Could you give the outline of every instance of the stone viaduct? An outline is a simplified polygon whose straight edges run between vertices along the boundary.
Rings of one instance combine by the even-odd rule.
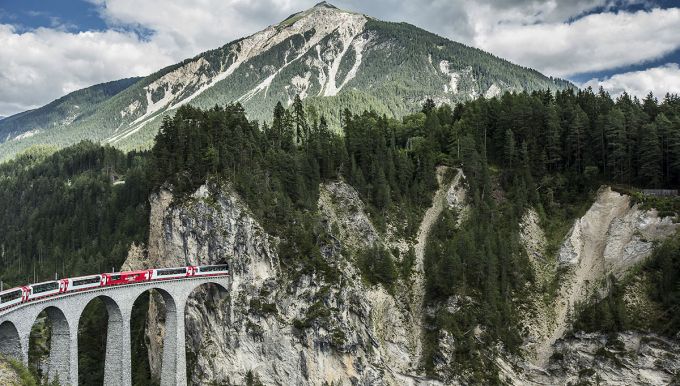
[[[184,314],[186,303],[191,293],[200,286],[210,283],[218,285],[225,290],[229,289],[230,278],[227,274],[223,276],[197,277],[148,282],[100,288],[50,297],[29,302],[0,312],[0,353],[21,360],[24,364],[28,365],[29,336],[34,323],[41,312],[45,311],[52,324],[50,355],[48,365],[48,378],[52,380],[58,378],[61,385],[78,385],[78,326],[81,315],[87,305],[96,298],[100,298],[106,306],[108,317],[108,328],[106,350],[104,385],[116,385],[127,386],[131,385],[131,333],[130,329],[132,308],[136,299],[148,290],[156,290],[163,298],[166,306],[165,331],[161,369],[161,386],[186,385],[186,364]]]

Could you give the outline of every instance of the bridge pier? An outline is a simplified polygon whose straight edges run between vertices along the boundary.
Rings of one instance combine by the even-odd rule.
[[[107,297],[101,297],[106,306],[108,317],[106,352],[104,378],[104,385],[112,385],[129,386],[131,383],[131,361],[130,352],[131,344],[130,331],[131,309],[128,307],[121,309],[115,301]]]
[[[165,334],[163,348],[163,357],[161,365],[161,386],[181,386],[186,385],[186,361],[184,316],[185,306],[188,295],[182,294],[173,298],[169,293],[161,291],[165,303],[166,311]]]
[[[18,329],[19,333],[19,337],[21,344],[21,357],[15,357],[15,359],[21,360],[22,364],[23,363],[27,368],[29,364],[29,353],[30,333],[32,326],[32,322],[30,322],[25,325],[20,325]]]
[[[75,323],[69,323],[62,310],[55,307],[48,307],[46,310],[48,318],[51,322],[52,328],[49,360],[48,365],[48,379],[51,381],[58,380],[60,384],[67,385],[77,385],[77,319]]]

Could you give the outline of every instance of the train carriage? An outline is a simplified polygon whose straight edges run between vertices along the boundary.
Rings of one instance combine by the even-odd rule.
[[[24,297],[24,288],[13,288],[5,291],[0,292],[0,310],[19,304],[23,301]]]
[[[194,267],[188,266],[190,267],[181,267],[169,268],[155,269],[151,270],[151,280],[161,280],[181,278],[186,277],[193,276],[194,271]]]
[[[26,296],[26,301],[29,301],[44,297],[51,296],[60,293],[60,285],[59,281],[50,281],[29,285],[25,287],[28,289]]]
[[[62,287],[60,292],[78,291],[100,287],[104,285],[104,279],[103,275],[91,275],[87,276],[83,276],[74,278],[69,278],[60,280]]]
[[[226,264],[219,265],[215,265],[199,266],[195,267],[194,276],[213,276],[220,275],[229,274],[229,266]]]
[[[141,270],[139,271],[131,271],[125,272],[111,273],[101,274],[104,278],[104,286],[118,285],[131,284],[135,283],[144,282],[150,280],[150,270]]]

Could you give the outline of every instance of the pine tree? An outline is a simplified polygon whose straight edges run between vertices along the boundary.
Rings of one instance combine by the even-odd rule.
[[[282,128],[283,134],[281,140],[282,144],[281,148],[286,151],[290,151],[293,150],[295,143],[295,122],[293,116],[289,110],[285,110],[283,117],[283,124]]]
[[[605,130],[605,135],[607,143],[608,153],[607,161],[608,163],[607,167],[613,178],[618,181],[623,181],[627,179],[628,172],[626,163],[627,147],[627,142],[625,128],[625,118],[623,113],[619,108],[615,108],[608,114]]]
[[[545,150],[546,158],[545,160],[549,171],[559,170],[560,164],[562,160],[561,137],[561,131],[558,114],[554,106],[550,105],[548,108],[545,125],[546,127],[546,141]]]
[[[586,133],[589,123],[588,117],[580,106],[576,106],[573,115],[573,119],[569,127],[567,138],[567,143],[569,151],[569,155],[570,161],[575,168],[577,172],[581,173],[583,169],[583,153],[585,146]]]
[[[434,100],[430,98],[427,98],[423,105],[422,110],[423,113],[428,114],[436,108],[436,106]]]
[[[273,144],[276,148],[281,149],[282,147],[282,141],[285,135],[284,132],[284,122],[285,110],[280,101],[276,105],[274,109],[273,116],[272,127],[271,132],[272,130],[273,135],[271,136],[273,140]]]
[[[655,120],[657,115],[659,111],[658,102],[651,91],[645,98],[642,103],[642,109],[647,115],[650,121],[650,122]]]
[[[293,113],[295,132],[295,141],[298,146],[304,144],[306,140],[309,135],[309,128],[306,120],[304,108],[301,100],[299,94],[295,96],[293,104]]]
[[[673,123],[671,130],[668,137],[669,161],[669,167],[671,176],[671,180],[675,183],[676,187],[680,182],[680,116],[676,116]]]
[[[516,143],[514,134],[511,129],[507,129],[505,133],[504,159],[508,168],[511,169],[515,166],[516,151]]]
[[[661,160],[663,182],[670,182],[671,162],[671,149],[670,138],[672,134],[673,128],[672,122],[668,119],[664,113],[659,113],[656,117],[654,121],[659,139],[659,143],[661,150],[662,159]]]
[[[661,151],[657,134],[655,123],[651,123],[643,126],[641,135],[640,152],[640,163],[639,176],[645,185],[656,187],[660,185],[662,175],[661,174]]]

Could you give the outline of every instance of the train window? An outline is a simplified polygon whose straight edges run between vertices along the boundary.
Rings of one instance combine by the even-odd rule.
[[[173,269],[161,269],[157,270],[158,275],[160,276],[164,276],[182,274],[186,274],[186,268],[175,268]]]
[[[110,278],[112,280],[119,280],[121,279],[121,275],[111,275]]]
[[[100,281],[100,277],[98,276],[94,276],[96,277],[87,278],[76,280],[73,281],[73,286],[79,286],[97,283],[101,282]]]
[[[199,267],[201,273],[202,272],[207,272],[224,271],[228,270],[228,265],[215,265],[213,266],[205,266]]]
[[[21,290],[17,290],[12,292],[6,293],[0,296],[0,304],[9,302],[17,299],[21,297],[22,296],[22,292]]]
[[[46,292],[58,289],[60,287],[59,286],[58,282],[47,282],[49,283],[45,283],[32,286],[33,292],[35,294]]]

